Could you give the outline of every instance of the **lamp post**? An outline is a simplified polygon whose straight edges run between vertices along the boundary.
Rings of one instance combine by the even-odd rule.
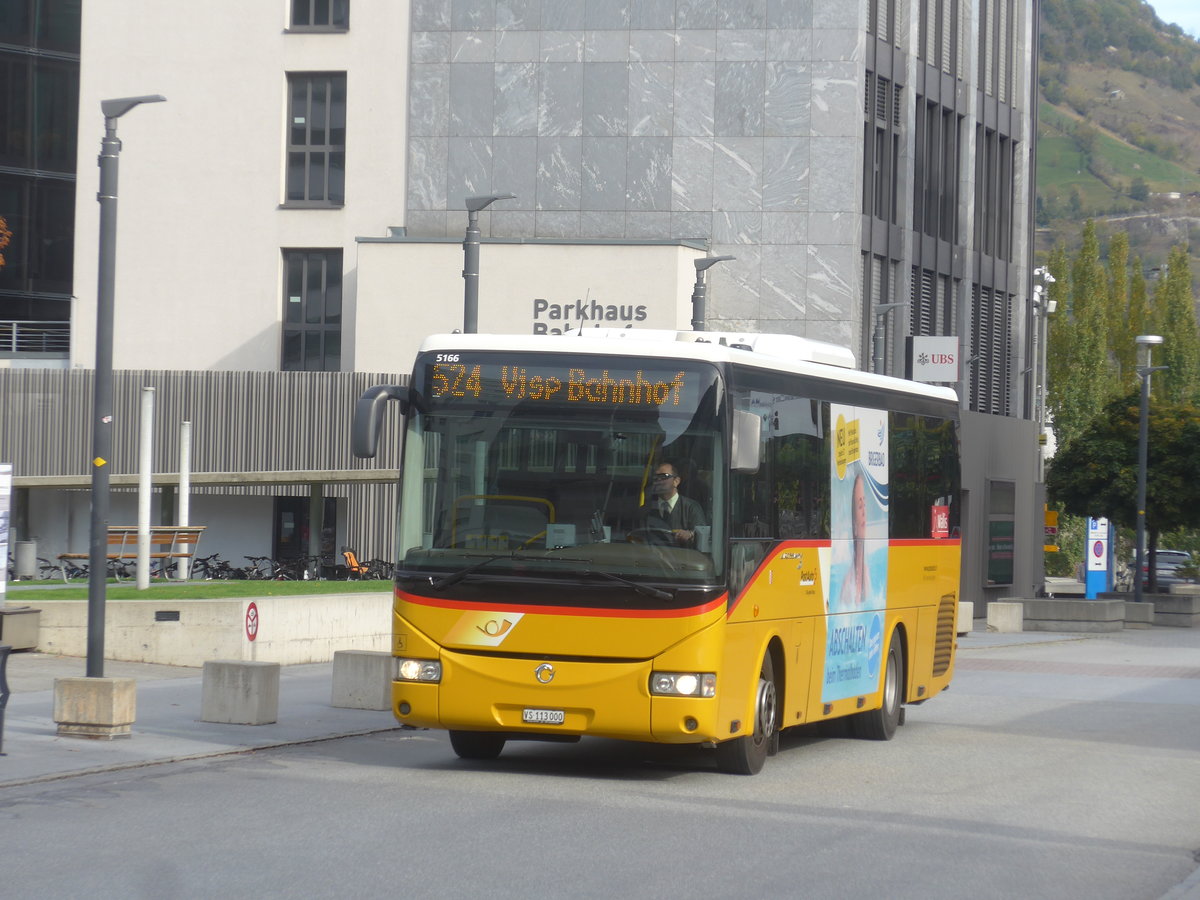
[[[501,200],[516,199],[514,194],[494,194],[490,195],[466,197],[465,204],[468,214],[468,223],[463,244],[464,252],[464,268],[462,274],[465,282],[464,289],[464,333],[476,333],[478,329],[478,294],[480,242],[481,234],[478,224],[479,212],[494,202]]]
[[[1038,316],[1038,369],[1035,381],[1035,402],[1039,433],[1039,480],[1044,482],[1046,451],[1046,408],[1048,381],[1048,316],[1056,311],[1057,301],[1048,297],[1047,285],[1055,283],[1056,279],[1051,275],[1046,267],[1039,267],[1034,270],[1034,277],[1040,280],[1034,286],[1034,309]]]
[[[103,677],[110,466],[112,453],[113,393],[113,333],[119,157],[121,144],[117,136],[117,119],[137,105],[166,100],[161,94],[103,100],[101,106],[105,121],[105,133],[98,162],[100,170],[98,200],[100,207],[95,371],[94,377],[91,506],[89,554],[88,611],[86,677]]]
[[[1138,363],[1137,372],[1141,380],[1141,395],[1139,425],[1137,498],[1136,517],[1136,548],[1134,582],[1134,602],[1143,602],[1143,566],[1145,558],[1145,518],[1148,453],[1148,416],[1151,374],[1155,371],[1164,370],[1166,366],[1154,367],[1150,366],[1152,347],[1164,343],[1160,335],[1139,335],[1134,339],[1138,346]]]
[[[878,374],[883,374],[884,360],[884,347],[885,343],[883,322],[888,313],[894,309],[906,306],[907,302],[882,303],[876,307],[873,334],[873,360],[872,371]]]
[[[693,318],[691,323],[694,331],[704,331],[706,318],[706,295],[707,291],[704,272],[709,268],[719,262],[734,260],[734,256],[725,255],[721,256],[710,256],[694,260],[696,272],[696,277],[692,295]]]

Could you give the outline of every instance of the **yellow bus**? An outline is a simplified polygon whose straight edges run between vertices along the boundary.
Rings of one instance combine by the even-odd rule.
[[[403,417],[393,632],[392,711],[402,724],[446,730],[459,757],[491,760],[512,740],[572,740],[588,736],[711,747],[720,771],[753,775],[777,749],[781,729],[846,717],[857,736],[887,741],[903,721],[903,705],[923,702],[947,687],[953,675],[960,562],[958,405],[952,390],[857,371],[849,350],[792,336],[593,329],[574,337],[455,334],[430,337],[421,345],[408,386],[373,386],[357,403],[353,432],[356,455],[373,457],[388,401],[397,401]]]

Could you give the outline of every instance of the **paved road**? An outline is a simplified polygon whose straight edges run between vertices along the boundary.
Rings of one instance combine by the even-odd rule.
[[[329,708],[329,666],[285,668],[279,725],[254,727],[199,724],[199,672],[144,670],[138,677],[139,719],[132,738],[102,744],[54,737],[45,678],[55,666],[83,663],[20,655],[9,666],[14,692],[0,765],[0,807],[5,895],[90,897],[311,896],[388,891],[443,897],[642,897],[776,895],[815,897],[1200,899],[1200,629],[1155,629],[1100,636],[972,634],[963,639],[953,689],[908,713],[908,723],[890,744],[854,741],[828,730],[790,732],[762,774],[749,779],[718,775],[708,752],[591,740],[575,745],[512,744],[494,764],[456,761],[443,734],[397,730],[386,713]]]

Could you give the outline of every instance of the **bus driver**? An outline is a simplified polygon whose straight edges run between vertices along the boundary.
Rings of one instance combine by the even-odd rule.
[[[670,532],[673,544],[684,547],[695,547],[695,528],[709,524],[704,511],[698,502],[679,493],[678,489],[682,479],[674,465],[670,463],[664,463],[657,466],[651,482],[653,497],[639,511],[647,529]]]

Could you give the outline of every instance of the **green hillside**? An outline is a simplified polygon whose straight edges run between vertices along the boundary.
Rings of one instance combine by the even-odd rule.
[[[1043,253],[1056,243],[1074,244],[1084,218],[1096,218],[1102,231],[1128,229],[1133,249],[1149,262],[1162,261],[1171,245],[1200,236],[1200,45],[1175,26],[1162,23],[1142,0],[1043,0],[1039,83],[1040,93],[1037,163],[1038,250]],[[1192,240],[1193,252],[1200,249],[1200,240]]]

